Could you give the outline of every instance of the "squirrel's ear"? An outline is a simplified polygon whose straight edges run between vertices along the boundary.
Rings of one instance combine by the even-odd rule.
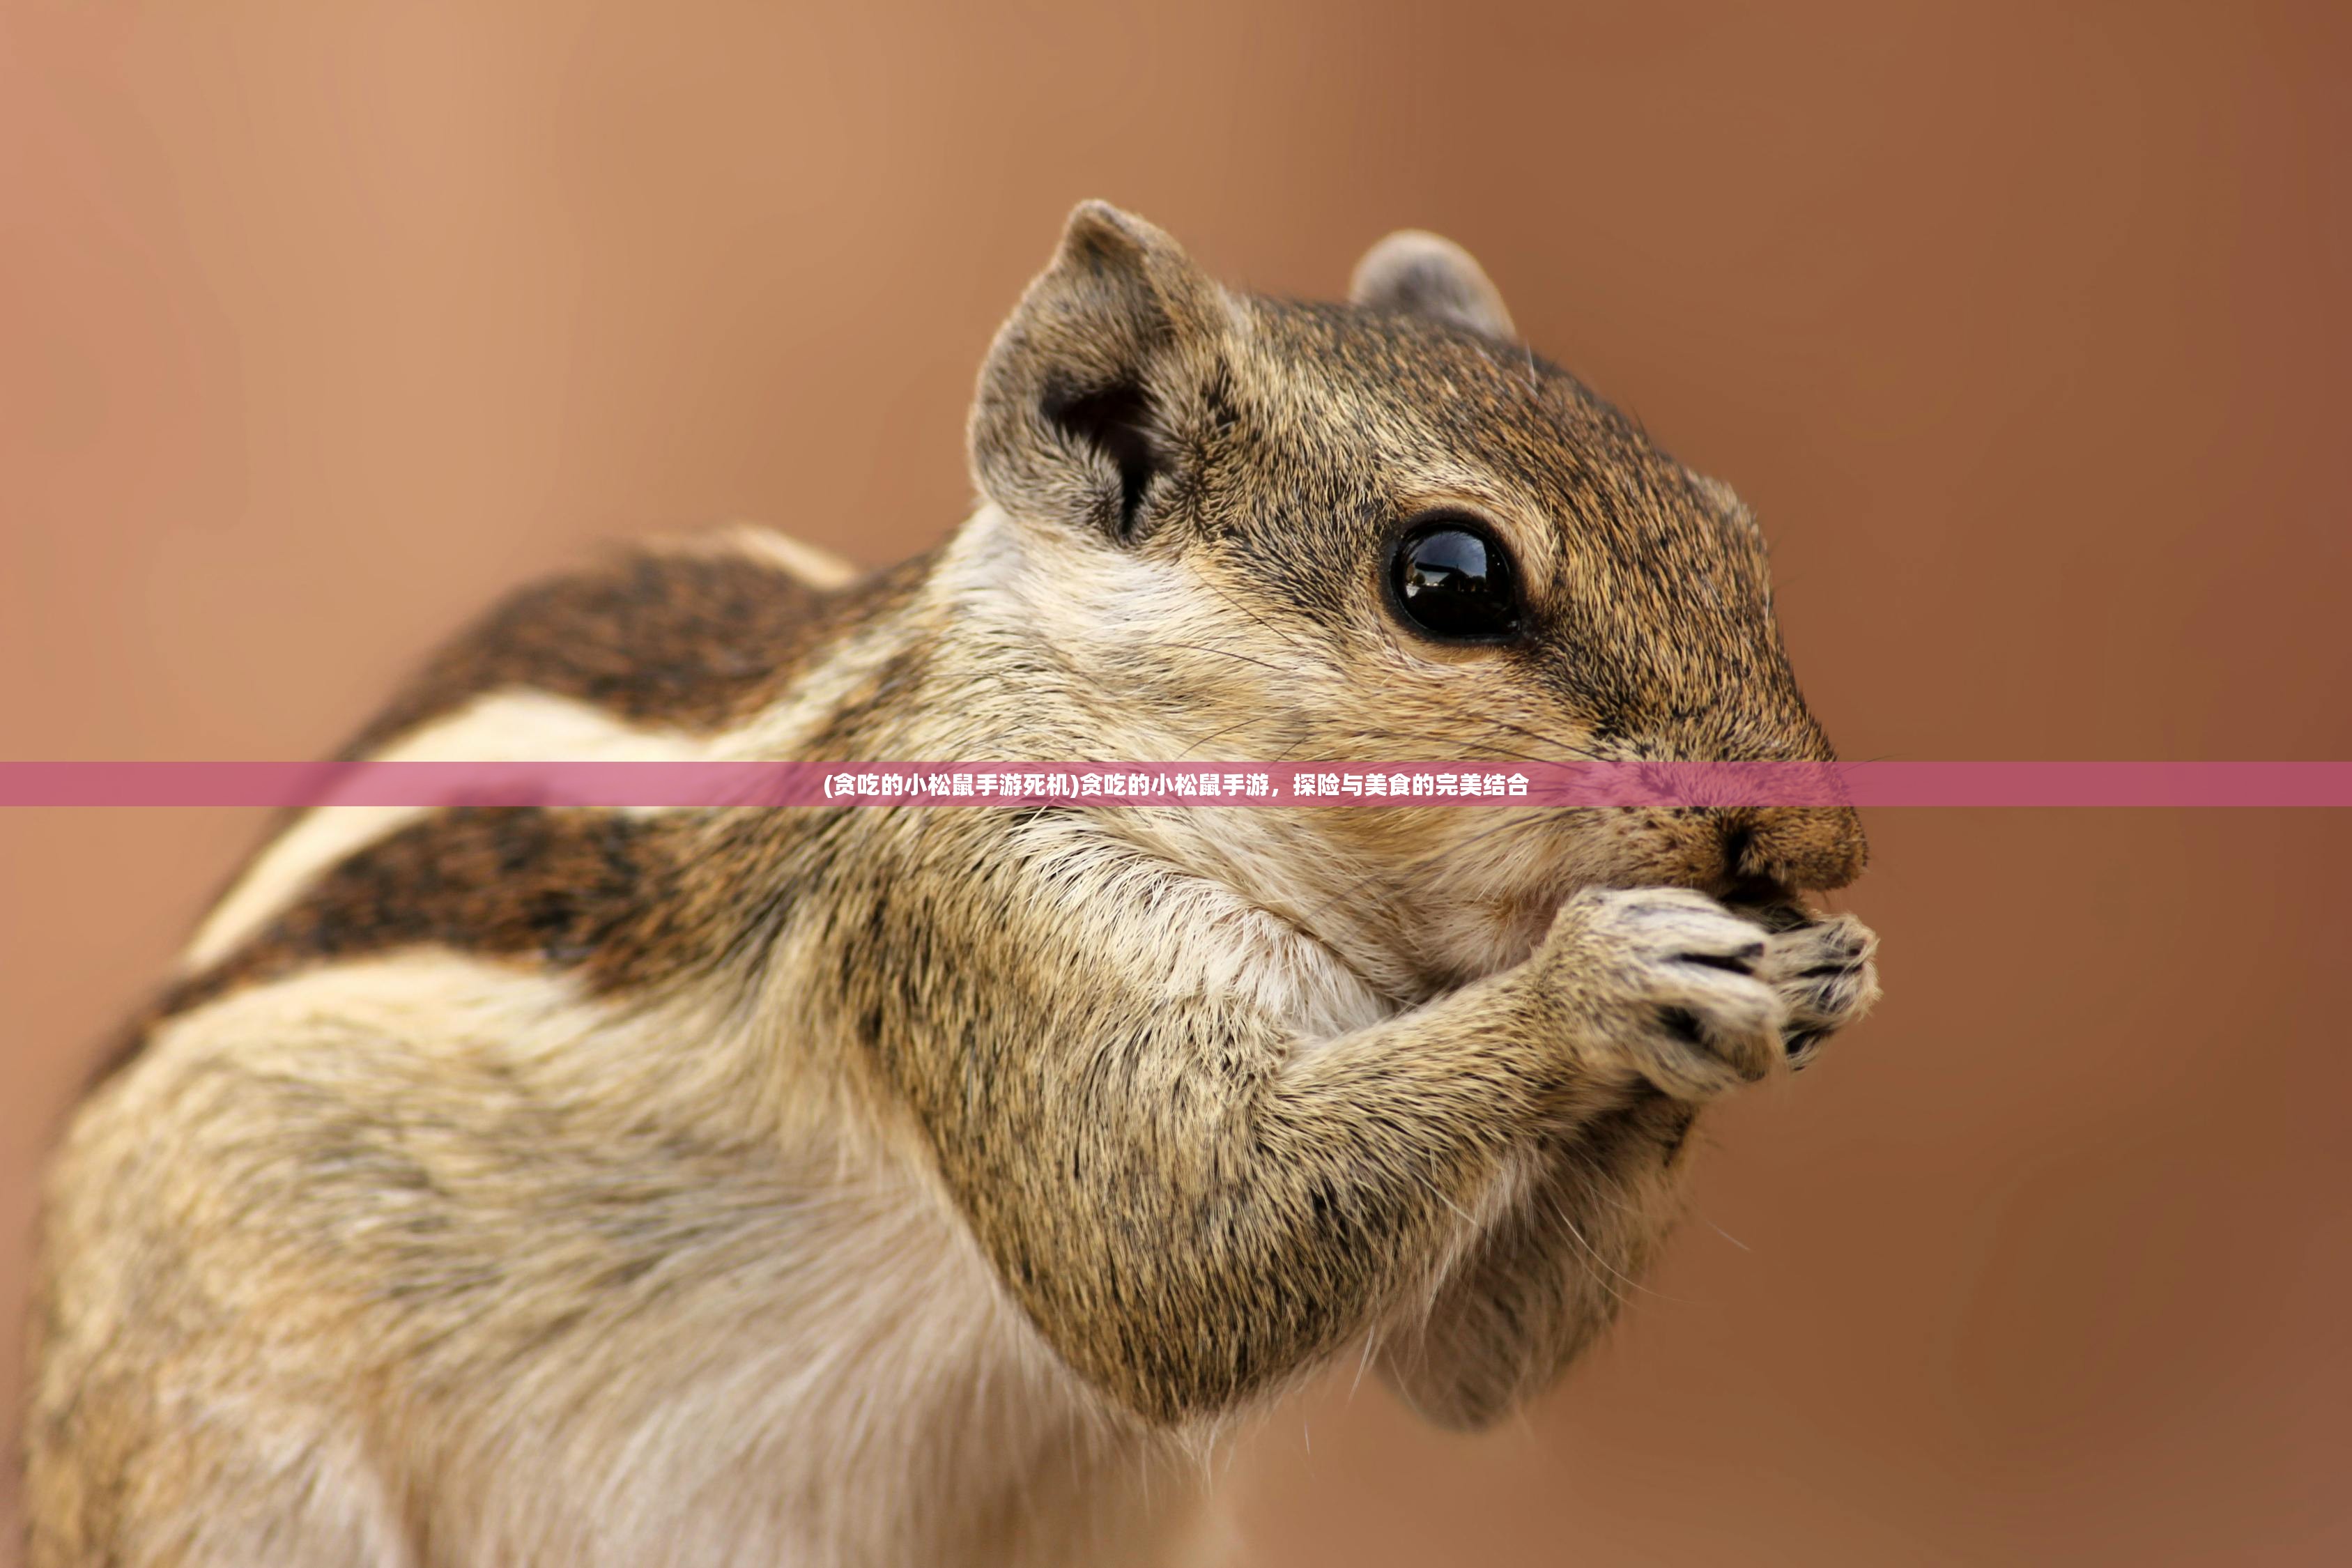
[[[1509,342],[1517,333],[1498,290],[1469,252],[1444,237],[1417,229],[1394,232],[1373,246],[1359,262],[1350,282],[1350,301],[1357,305],[1423,315]]]
[[[968,431],[975,479],[985,496],[1017,515],[1047,515],[1082,523],[1124,542],[1147,527],[1153,498],[1183,447],[1182,431],[1215,371],[1226,307],[1222,291],[1165,232],[1107,204],[1087,201],[1073,211],[1052,264],[1033,282],[994,341],[982,370]]]

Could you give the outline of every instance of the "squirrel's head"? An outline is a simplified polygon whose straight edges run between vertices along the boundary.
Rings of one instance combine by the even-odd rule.
[[[1832,754],[1793,680],[1774,618],[1762,535],[1732,491],[1660,452],[1635,424],[1518,342],[1496,290],[1468,254],[1431,234],[1391,235],[1362,259],[1347,305],[1276,301],[1221,288],[1160,229],[1101,203],[1076,208],[1056,254],[995,339],[970,421],[974,473],[994,510],[984,575],[1034,678],[1055,686],[1062,755],[1106,760],[1817,760]],[[1406,991],[1451,983],[1523,956],[1564,894],[1579,886],[1676,884],[1761,901],[1843,886],[1861,871],[1865,844],[1850,810],[1544,810],[1349,807],[1153,814],[1155,839],[1318,932]]]

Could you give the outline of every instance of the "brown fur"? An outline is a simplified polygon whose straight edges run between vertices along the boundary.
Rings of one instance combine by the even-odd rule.
[[[87,1105],[50,1178],[29,1437],[35,1563],[1171,1562],[1198,1499],[1181,1454],[1337,1354],[1364,1352],[1432,1419],[1482,1425],[1544,1386],[1605,1323],[1674,1218],[1701,1105],[1812,1051],[1875,994],[1869,932],[1799,902],[1860,872],[1864,848],[1852,813],[1367,808],[1231,812],[1076,805],[1040,809],[449,813],[407,825],[321,868],[240,948],[186,982],[144,1057]],[[1753,521],[1591,394],[1513,342],[1491,286],[1457,250],[1414,241],[1347,307],[1276,303],[1224,291],[1148,224],[1090,205],[991,351],[971,426],[983,508],[942,551],[866,590],[824,599],[742,569],[640,563],[513,602],[367,734],[376,747],[478,695],[524,684],[755,755],[821,758],[1805,758],[1831,754],[1786,666]],[[1522,563],[1536,625],[1520,644],[1465,650],[1415,638],[1381,598],[1381,560],[1402,518],[1438,503],[1480,511]]]
[[[346,749],[360,757],[475,696],[506,688],[532,689],[581,699],[628,718],[688,730],[717,731],[754,713],[785,688],[832,628],[871,610],[876,592],[828,595],[770,563],[739,551],[646,551],[521,589],[436,655],[409,686]]]
[[[425,943],[584,970],[598,989],[648,984],[667,977],[692,951],[648,927],[680,910],[688,847],[673,824],[609,813],[520,807],[447,810],[405,828],[337,864],[287,913],[227,960],[177,987],[162,1010],[168,1016],[184,1011],[228,989],[341,958]]]

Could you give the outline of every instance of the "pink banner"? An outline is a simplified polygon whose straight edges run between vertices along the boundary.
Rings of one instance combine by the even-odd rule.
[[[1860,805],[1881,807],[2338,807],[2352,805],[2352,762],[2280,762],[1454,763],[1258,763],[310,762],[0,762],[0,806],[597,806],[601,807],[1081,805],[1326,806],[1436,805],[1626,807]]]

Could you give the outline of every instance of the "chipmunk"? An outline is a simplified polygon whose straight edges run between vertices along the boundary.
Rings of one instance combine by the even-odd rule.
[[[26,1435],[33,1564],[1100,1564],[1210,1560],[1228,1545],[1202,1462],[1236,1421],[1336,1359],[1363,1357],[1430,1419],[1476,1427],[1542,1389],[1603,1325],[1672,1223],[1702,1106],[1811,1052],[1876,994],[1870,932],[1801,902],[1860,873],[1865,843],[1850,810],[1314,807],[1222,811],[1077,802],[989,809],[318,810],[284,826],[205,922],[130,1057],[79,1108],[47,1181]],[[992,345],[969,423],[979,509],[933,553],[869,576],[761,531],[656,548],[522,593],[446,650],[352,749],[382,759],[1828,759],[1775,629],[1761,535],[1739,502],[1519,342],[1492,283],[1457,247],[1406,232],[1365,257],[1347,305],[1279,302],[1224,289],[1149,223],[1087,203]]]

